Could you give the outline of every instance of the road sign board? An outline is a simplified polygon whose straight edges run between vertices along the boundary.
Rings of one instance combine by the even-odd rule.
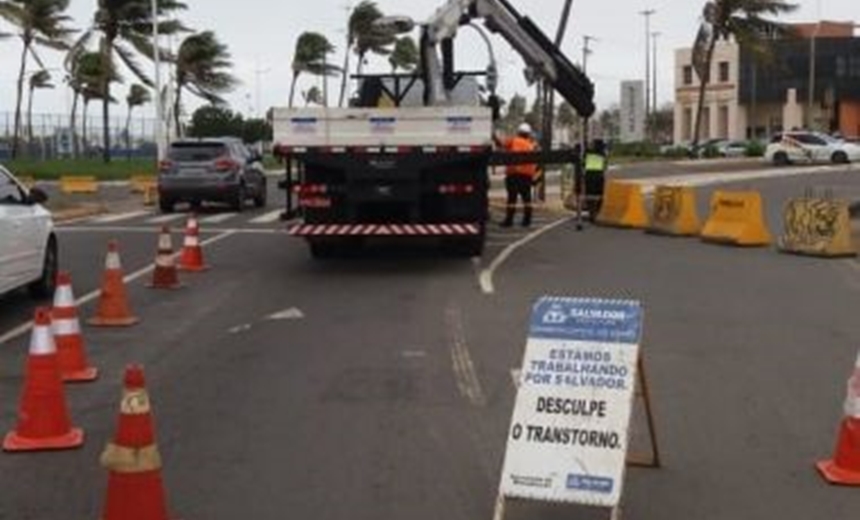
[[[540,299],[534,308],[507,445],[500,489],[501,496],[609,507],[617,507],[621,498],[629,434],[629,426],[636,385],[643,311],[640,303],[633,301],[557,298]]]

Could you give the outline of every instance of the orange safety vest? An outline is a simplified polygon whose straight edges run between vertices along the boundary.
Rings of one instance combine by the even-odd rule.
[[[508,140],[504,143],[505,147],[508,151],[519,153],[528,152],[532,152],[536,150],[536,144],[530,139],[518,136]],[[507,168],[507,175],[520,175],[534,178],[537,174],[538,169],[536,164],[519,164],[517,165],[509,165]]]

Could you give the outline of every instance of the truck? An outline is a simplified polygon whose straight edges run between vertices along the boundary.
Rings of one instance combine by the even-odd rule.
[[[494,149],[494,123],[498,116],[495,64],[491,62],[486,71],[456,71],[453,42],[460,27],[480,18],[488,30],[503,36],[524,59],[531,74],[553,86],[585,119],[594,113],[594,86],[579,68],[572,64],[532,21],[518,12],[507,0],[450,0],[420,27],[420,65],[416,74],[386,74],[353,76],[359,87],[348,108],[274,108],[271,113],[274,135],[274,152],[286,163],[285,181],[280,184],[287,190],[286,218],[301,217],[287,228],[290,235],[306,240],[313,258],[328,258],[355,249],[372,239],[399,239],[433,240],[454,254],[472,257],[483,253],[489,215],[490,167],[527,163],[573,163],[581,159],[571,150],[563,149],[514,154]],[[382,20],[402,32],[412,32],[415,23],[403,16]],[[476,79],[484,77],[489,98],[482,101]]]

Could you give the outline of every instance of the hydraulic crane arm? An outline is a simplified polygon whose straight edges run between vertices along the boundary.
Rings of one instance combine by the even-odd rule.
[[[594,86],[584,73],[565,56],[534,22],[517,12],[508,0],[449,0],[447,4],[438,10],[423,26],[421,50],[425,83],[428,87],[427,104],[435,104],[447,97],[447,92],[453,88],[451,80],[453,76],[453,40],[461,26],[480,18],[491,32],[501,35],[523,58],[531,70],[551,84],[574,108],[582,117],[590,117],[594,112]],[[441,64],[436,46],[442,46],[442,59]]]

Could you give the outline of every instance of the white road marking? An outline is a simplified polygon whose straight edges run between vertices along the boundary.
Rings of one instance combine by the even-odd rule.
[[[451,352],[454,375],[461,394],[470,401],[472,405],[480,407],[486,405],[486,399],[471,357],[465,335],[461,313],[456,307],[449,307],[446,312],[446,319],[452,342]]]
[[[282,320],[296,320],[303,319],[305,316],[303,312],[299,309],[295,307],[294,307],[275,313],[271,314],[265,318],[270,321]]]
[[[242,324],[244,325],[240,325],[230,328],[228,331],[229,334],[237,334],[248,331],[252,329],[252,324]]]
[[[408,350],[402,352],[402,357],[409,359],[422,359],[426,357],[427,353],[422,350]]]
[[[267,213],[259,217],[250,220],[250,224],[265,224],[275,222],[279,220],[283,210],[278,209]]]
[[[197,219],[202,224],[213,224],[222,223],[233,218],[239,214],[232,212],[229,213],[224,213],[206,217]]]
[[[29,321],[21,325],[0,336],[0,344],[4,344],[14,339],[27,332],[32,328],[33,322]],[[123,280],[126,284],[133,282],[151,273],[155,268],[154,263],[150,265],[124,277]],[[75,301],[75,305],[78,306],[85,304],[98,298],[101,292],[101,287],[79,298]],[[213,244],[236,234],[237,233],[228,231],[202,241],[200,245],[203,247]],[[177,259],[181,253],[176,253],[172,256]]]
[[[479,275],[479,283],[483,294],[492,295],[495,291],[493,279],[495,273],[507,260],[514,252],[538,238],[542,235],[566,223],[570,222],[573,218],[564,218],[538,229],[506,247],[492,262],[488,268],[483,270]]]
[[[139,217],[151,215],[151,211],[147,210],[140,210],[136,211],[126,212],[123,213],[108,215],[92,219],[90,222],[98,224],[114,223],[126,220],[130,220]]]
[[[116,233],[158,233],[160,230],[153,227],[129,226],[103,226],[99,227],[91,226],[72,226],[66,227],[62,226],[57,228],[57,232],[93,232]],[[274,228],[270,229],[258,228],[219,228],[215,227],[211,228],[207,227],[204,232],[208,234],[211,233],[225,233],[240,234],[261,235],[280,234],[287,235],[286,229]]]
[[[181,213],[176,214],[168,214],[155,217],[147,220],[146,223],[159,224],[164,224],[183,219],[187,216]]]

